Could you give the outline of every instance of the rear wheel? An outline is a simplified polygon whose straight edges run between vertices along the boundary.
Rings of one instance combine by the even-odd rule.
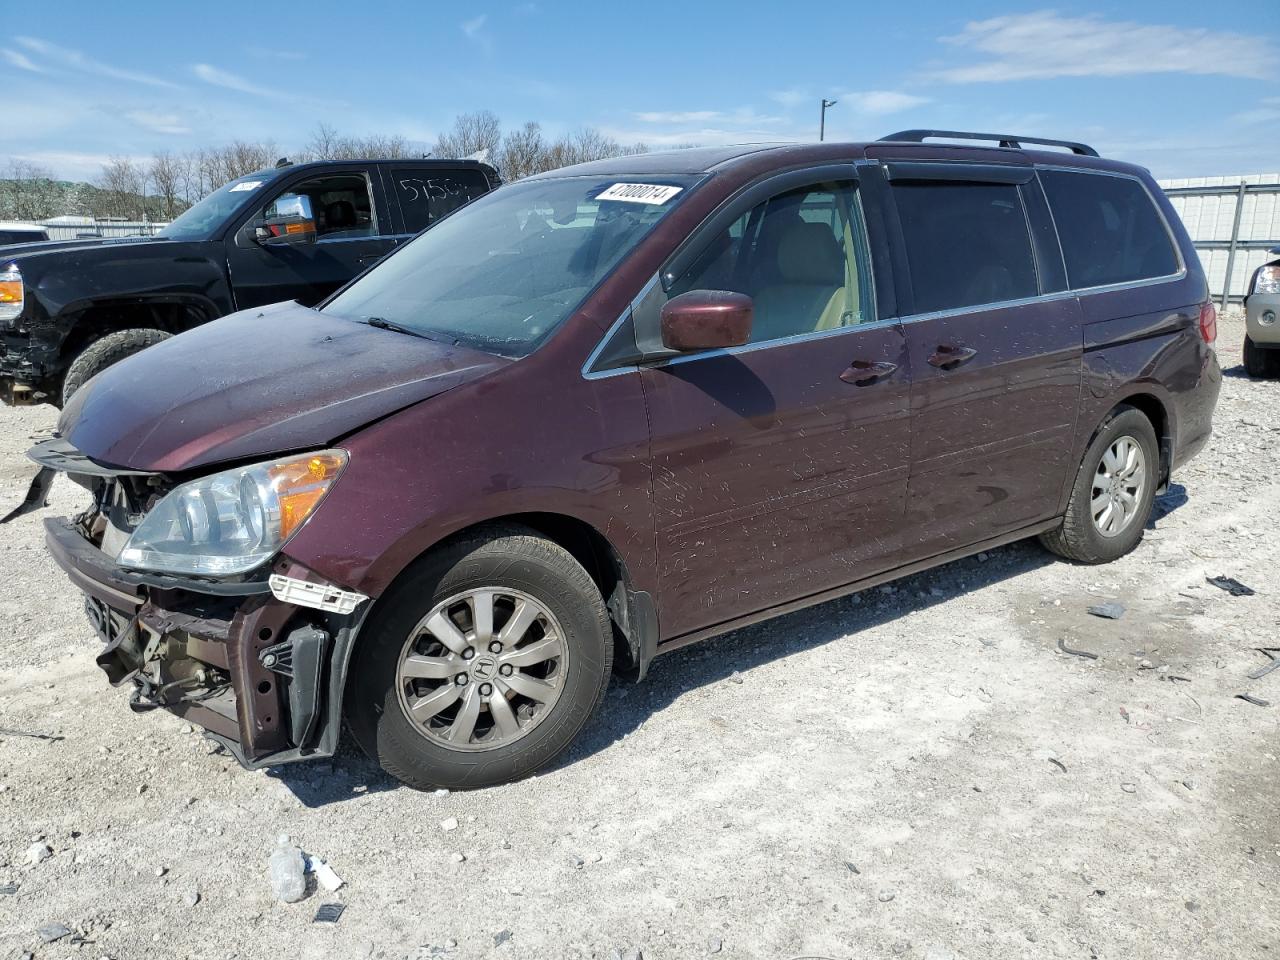
[[[85,382],[106,368],[146,348],[169,338],[171,334],[160,330],[139,328],[116,331],[92,342],[81,351],[70,364],[63,382],[61,399],[64,405]]]
[[[364,632],[357,654],[347,704],[349,725],[360,746],[390,774],[416,789],[485,787],[520,778],[549,763],[570,744],[601,702],[610,675],[613,647],[607,612],[597,587],[579,563],[562,548],[522,528],[504,528],[487,537],[461,541],[431,555],[381,600]]]
[[[1280,350],[1260,348],[1250,337],[1246,336],[1243,351],[1243,360],[1246,372],[1251,378],[1268,378],[1280,375]]]
[[[1128,553],[1141,541],[1159,479],[1159,455],[1155,432],[1149,419],[1134,407],[1121,406],[1111,413],[1100,428],[1083,459],[1061,527],[1041,535],[1041,542],[1055,554],[1080,562],[1094,564],[1112,561]]]

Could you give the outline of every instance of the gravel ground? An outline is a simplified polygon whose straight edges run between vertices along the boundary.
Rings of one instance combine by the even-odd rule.
[[[1280,499],[1280,383],[1249,382],[1238,365],[1243,323],[1234,315],[1220,324],[1226,374],[1213,445],[1178,476],[1142,546],[1123,562],[1095,568],[1063,564],[1027,542],[751,628],[659,660],[642,686],[614,684],[591,731],[558,767],[524,783],[467,794],[428,795],[397,786],[348,746],[334,761],[248,774],[173,716],[132,714],[99,673],[80,599],[42,550],[39,513],[0,530],[0,934],[0,958],[519,957],[734,957],[1092,958],[1251,957],[1280,949],[1280,777],[1277,709],[1235,698],[1246,692],[1280,705],[1280,671],[1254,681],[1245,676],[1267,660],[1256,648],[1278,644],[1280,544],[1271,515]],[[266,863],[279,833],[331,864],[347,885],[289,905],[273,900]],[[16,504],[31,471],[21,456],[33,432],[52,426],[53,409],[0,409],[0,505]],[[80,504],[80,488],[59,480],[49,512],[66,513]],[[1257,596],[1236,598],[1204,582],[1223,573],[1257,588]],[[336,926],[312,923],[316,908],[332,901],[347,906]],[[1119,621],[1089,616],[1086,608],[1109,599],[1127,606]],[[45,944],[38,928],[63,923],[70,934]],[[1058,641],[1099,654],[1096,661],[1063,654]],[[50,858],[28,865],[32,844],[50,848]]]

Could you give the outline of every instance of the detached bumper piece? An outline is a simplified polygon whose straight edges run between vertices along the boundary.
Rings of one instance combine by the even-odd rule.
[[[122,569],[85,537],[79,526],[62,518],[45,520],[47,548],[75,585],[85,593],[88,617],[104,644],[96,660],[113,685],[133,684],[132,710],[164,709],[200,726],[247,767],[253,768],[332,754],[337,747],[341,683],[330,667],[335,636],[350,637],[360,616],[335,613],[277,599],[266,579],[231,582],[148,574]],[[272,573],[301,584],[309,574],[307,570],[282,558],[273,565]],[[314,584],[323,594],[336,588]]]

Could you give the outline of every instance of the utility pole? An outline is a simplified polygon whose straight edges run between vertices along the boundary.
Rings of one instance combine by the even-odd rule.
[[[825,137],[825,114],[828,108],[837,104],[837,100],[831,100],[824,98],[821,101],[821,109],[820,132],[819,140],[823,141]]]

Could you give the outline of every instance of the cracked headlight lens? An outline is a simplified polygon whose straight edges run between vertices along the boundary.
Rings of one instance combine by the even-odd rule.
[[[315,510],[348,461],[344,450],[330,450],[223,471],[185,483],[173,489],[148,513],[121,550],[117,561],[123,566],[172,573],[224,576],[246,573],[272,557]]]

